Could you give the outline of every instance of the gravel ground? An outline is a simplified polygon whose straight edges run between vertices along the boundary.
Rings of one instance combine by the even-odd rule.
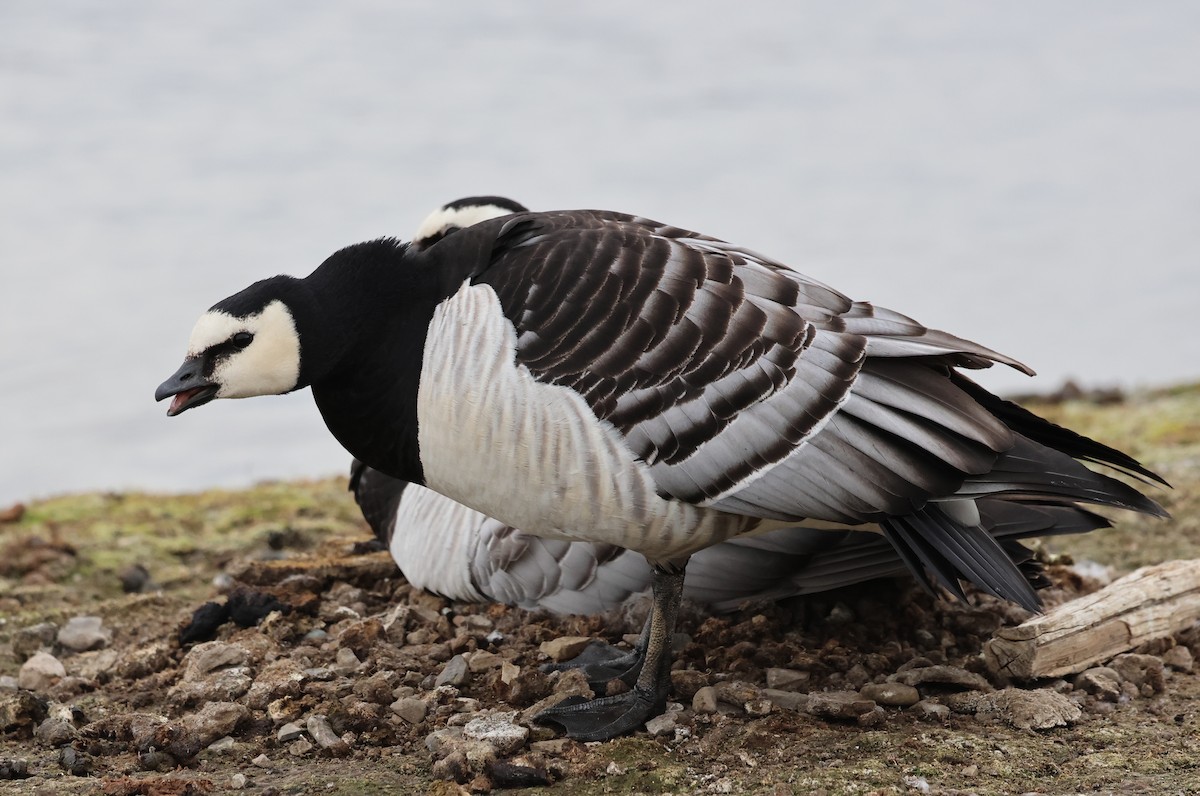
[[[1026,619],[1024,611],[978,594],[966,605],[933,600],[907,581],[879,582],[809,599],[746,607],[728,617],[685,611],[677,637],[673,704],[641,732],[611,742],[579,744],[528,721],[537,710],[568,695],[592,695],[578,674],[543,674],[538,665],[572,656],[591,639],[628,644],[641,624],[645,602],[610,617],[554,618],[501,606],[454,603],[411,588],[383,553],[374,551],[341,479],[180,496],[72,495],[0,514],[0,793],[204,794],[213,793],[461,793],[508,788],[567,793],[1200,793],[1200,625],[1071,678],[1020,686],[987,671],[979,649],[997,628]],[[1196,525],[1200,460],[1200,390],[1162,392],[1122,406],[1067,405],[1054,409],[1108,430],[1107,441],[1168,439],[1170,445],[1138,452],[1177,485],[1166,501],[1177,517],[1170,525],[1131,519],[1103,540],[1052,541],[1056,549],[1125,550],[1117,569],[1169,557],[1200,557]],[[1098,588],[1109,572],[1045,552],[1053,587],[1042,594],[1050,606]],[[1178,409],[1184,421],[1163,425]]]

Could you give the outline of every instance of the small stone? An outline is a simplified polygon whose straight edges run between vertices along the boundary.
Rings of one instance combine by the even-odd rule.
[[[654,717],[649,720],[645,723],[645,729],[651,737],[673,736],[677,726],[676,720],[677,716],[677,712],[667,712]]]
[[[239,772],[234,774],[230,778],[230,788],[234,790],[241,790],[247,788],[248,780],[245,774]]]
[[[442,671],[435,679],[435,686],[451,685],[458,687],[464,685],[468,682],[470,673],[468,664],[464,656],[460,654],[450,659]]]
[[[59,680],[66,676],[66,671],[62,663],[51,654],[44,652],[36,652],[22,665],[18,675],[19,686],[24,689],[37,692],[47,690]]]
[[[951,713],[950,708],[945,705],[929,700],[922,700],[913,705],[909,710],[920,718],[930,720],[944,721],[948,719]]]
[[[564,636],[544,642],[540,646],[540,651],[555,662],[564,662],[577,656],[594,640],[590,637],[570,636]]]
[[[184,671],[182,681],[197,680],[217,670],[244,666],[249,662],[250,656],[249,651],[240,645],[218,641],[202,642],[192,648],[184,658],[183,665]]]
[[[71,661],[71,671],[86,680],[102,682],[106,682],[115,670],[120,654],[114,649],[103,649],[95,651],[79,653]]]
[[[900,683],[892,682],[891,683],[867,684],[860,689],[860,695],[865,699],[871,700],[881,705],[907,707],[916,704],[920,699],[919,691],[914,687]]]
[[[325,715],[316,714],[308,718],[306,725],[308,732],[321,748],[334,755],[339,756],[344,755],[350,752],[350,745],[340,737],[334,733]]]
[[[670,671],[672,692],[682,700],[690,702],[697,690],[709,684],[710,677],[706,673],[688,669],[680,669]]]
[[[808,694],[799,692],[778,690],[779,689],[764,689],[762,693],[764,698],[768,700],[777,708],[795,711],[806,711],[808,703]]]
[[[887,679],[910,686],[927,685],[946,686],[966,690],[989,692],[995,689],[980,675],[955,666],[943,665],[932,665],[898,672]]]
[[[772,689],[790,691],[807,691],[812,672],[792,669],[778,668],[767,668],[766,673],[766,683],[768,688]]]
[[[466,724],[463,730],[463,735],[465,739],[482,741],[491,746],[499,756],[505,756],[513,753],[523,746],[529,734],[529,728],[514,723],[516,711],[493,714],[489,716],[477,718]]]
[[[1192,673],[1194,669],[1194,658],[1189,648],[1181,645],[1173,647],[1162,654],[1161,658],[1164,663],[1171,668],[1186,673]]]
[[[706,686],[697,690],[692,701],[692,708],[696,713],[713,714],[717,713],[718,709],[718,696],[715,688],[711,686]]]
[[[50,717],[37,726],[34,736],[43,746],[54,747],[62,746],[71,742],[77,737],[77,731],[71,720],[60,717]]]
[[[252,765],[265,769],[269,769],[275,767],[273,762],[264,752],[251,760]]]
[[[31,728],[42,722],[47,716],[47,706],[45,700],[26,690],[0,695],[0,731],[11,732],[18,729]]]
[[[855,719],[859,716],[874,710],[876,705],[872,700],[861,698],[857,692],[842,691],[844,692],[816,692],[808,694],[807,712],[816,716],[833,719]]]
[[[501,663],[501,674],[500,678],[502,683],[506,685],[511,685],[521,673],[520,667],[506,660]]]
[[[123,591],[128,594],[143,592],[150,583],[150,574],[146,567],[139,563],[134,563],[123,569],[118,575]]]
[[[240,703],[228,702],[209,702],[199,711],[184,718],[182,722],[185,727],[196,736],[196,742],[204,747],[221,737],[233,734],[237,726],[249,718],[250,710]]]
[[[1161,693],[1165,689],[1164,676],[1164,664],[1160,658],[1150,655],[1131,653],[1115,656],[1109,665],[1120,674],[1123,679],[1139,687],[1145,696]]]
[[[749,700],[744,703],[743,707],[747,715],[752,718],[756,718],[763,717],[770,714],[774,708],[774,702],[768,697]]]
[[[409,724],[416,724],[424,720],[428,712],[428,704],[422,700],[412,697],[405,697],[392,702],[390,710]]]
[[[287,748],[288,753],[294,756],[300,757],[305,755],[312,751],[315,747],[312,742],[305,738],[301,737],[296,740],[291,744]]]
[[[478,650],[472,653],[468,661],[469,670],[474,673],[482,672],[494,668],[500,667],[505,660],[495,653],[484,650]]]
[[[282,698],[299,696],[307,677],[296,662],[288,658],[280,658],[265,665],[255,678],[245,698],[245,704],[252,709],[262,709],[274,701]]]
[[[346,675],[352,674],[360,665],[361,661],[351,648],[343,646],[339,648],[336,653],[335,662],[330,668],[337,674]]]
[[[426,736],[425,744],[430,753],[437,757],[443,757],[454,749],[460,748],[463,743],[463,729],[459,727],[451,727],[438,730]]]
[[[28,761],[23,758],[0,758],[0,780],[9,780],[24,779],[29,777],[28,766]]]
[[[540,741],[535,741],[530,743],[529,747],[532,752],[553,756],[560,756],[568,751],[576,742],[566,737]]]
[[[297,722],[289,722],[280,727],[277,733],[277,739],[282,743],[287,743],[300,737],[304,733],[305,728]]]
[[[882,707],[876,706],[872,711],[859,715],[856,720],[859,725],[863,727],[877,727],[886,723],[887,713]]]
[[[1075,687],[1095,696],[1102,701],[1111,702],[1117,702],[1122,694],[1119,674],[1113,669],[1106,667],[1094,667],[1083,672],[1076,676],[1073,682]]]
[[[19,684],[16,677],[9,675],[0,675],[0,691],[15,691],[19,689]]]
[[[234,738],[230,736],[224,736],[209,744],[206,751],[215,754],[226,754],[232,752],[236,746],[236,742]]]
[[[83,752],[77,750],[70,746],[66,746],[61,751],[59,757],[59,765],[74,776],[87,776],[91,772],[93,764],[90,756]]]
[[[19,629],[14,633],[11,644],[14,655],[20,660],[25,660],[40,650],[50,647],[55,641],[57,633],[57,627],[50,622],[44,622]]]

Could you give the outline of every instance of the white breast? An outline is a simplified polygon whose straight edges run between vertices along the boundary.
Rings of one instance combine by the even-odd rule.
[[[599,420],[579,395],[569,388],[541,383],[515,361],[516,334],[491,286],[466,284],[436,309],[427,337],[418,393],[419,450],[428,487],[501,521],[535,535],[609,543],[641,552],[654,562],[678,558],[747,530],[748,519],[658,496],[648,466],[635,459],[612,424]]]

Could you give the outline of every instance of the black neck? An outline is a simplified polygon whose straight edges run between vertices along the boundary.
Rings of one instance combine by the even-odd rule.
[[[307,373],[302,355],[302,379],[312,386],[315,399],[330,431],[352,455],[384,474],[423,485],[417,433],[417,395],[425,340],[434,309],[452,290],[446,282],[446,273],[433,258],[409,251],[389,240],[357,245],[334,255],[306,279],[317,305],[315,312],[321,331],[313,367]],[[301,329],[302,349],[306,355],[312,344]]]

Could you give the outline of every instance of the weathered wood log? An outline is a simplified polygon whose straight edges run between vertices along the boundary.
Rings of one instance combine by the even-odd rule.
[[[1154,639],[1170,636],[1200,621],[1200,559],[1172,561],[1139,569],[1092,594],[1061,605],[1016,627],[1001,628],[985,645],[984,654],[989,668],[1017,679],[1029,680],[1075,673]]]

